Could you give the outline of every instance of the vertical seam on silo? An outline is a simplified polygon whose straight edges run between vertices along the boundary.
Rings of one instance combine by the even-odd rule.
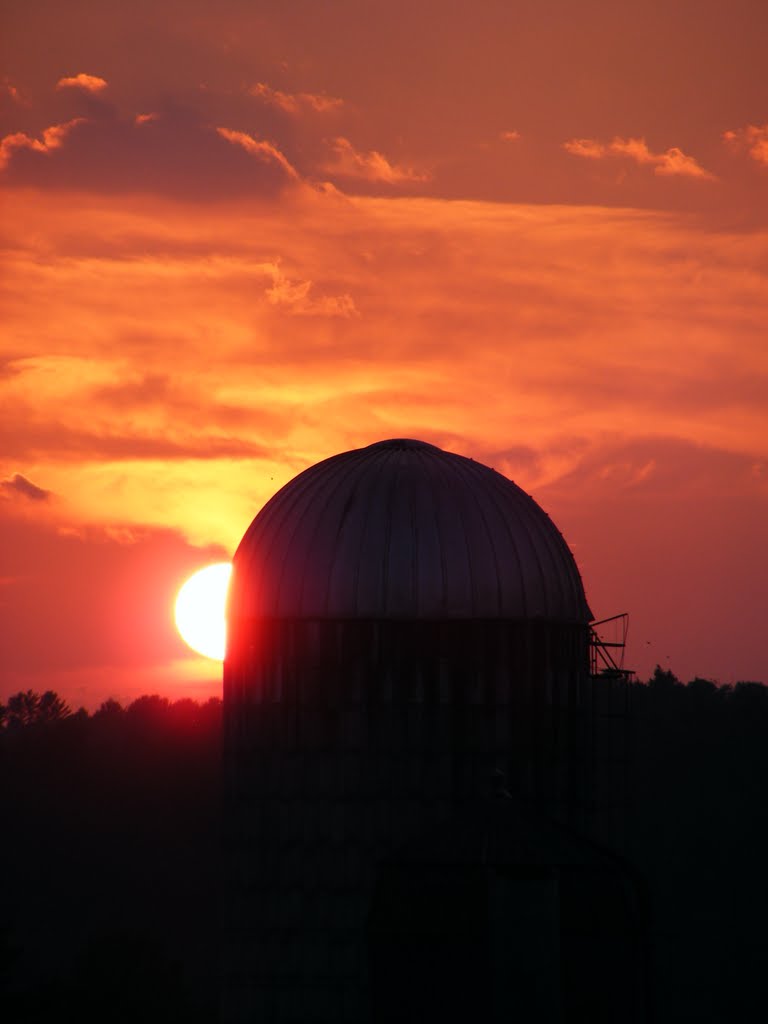
[[[280,535],[284,532],[282,527],[290,523],[287,539],[282,548],[274,595],[272,601],[274,615],[278,614],[281,593],[283,589],[285,567],[292,544],[302,522],[302,516],[295,514],[297,509],[313,489],[318,486],[317,476],[322,477],[331,462],[338,464],[342,460],[342,456],[338,455],[314,465],[300,474],[301,483],[297,477],[291,482],[290,493],[276,504],[275,512],[279,514],[278,531],[269,531],[269,519],[265,524],[259,523],[258,535],[263,539],[273,533],[269,545],[274,546]],[[253,555],[258,545],[254,543],[250,546]],[[274,497],[279,497],[283,489]],[[312,470],[321,470],[317,474]],[[278,538],[273,535],[277,532]]]
[[[438,600],[438,619],[441,615],[446,610],[447,577],[445,553],[439,518],[439,490],[436,486],[436,480],[432,468],[436,459],[425,459],[425,479],[427,483],[427,489],[432,498],[431,506],[434,520],[435,535],[439,556],[442,584],[440,590],[440,596]]]
[[[542,536],[547,553],[555,571],[560,599],[560,607],[554,611],[548,608],[551,617],[561,619],[565,618],[570,620],[574,594],[572,589],[573,583],[573,570],[575,566],[575,562],[562,536],[552,520],[543,508],[537,506],[542,515],[537,517],[539,530]]]
[[[528,610],[528,598],[525,587],[522,562],[516,538],[511,526],[505,506],[509,503],[513,507],[524,492],[513,482],[504,477],[487,467],[492,476],[488,477],[489,485],[487,492],[489,499],[496,508],[509,537],[513,553],[517,564],[519,591],[522,601],[521,617],[526,618]],[[499,493],[506,498],[508,492],[502,492],[498,482],[497,477],[504,480],[514,487],[514,502],[503,502],[496,499]],[[518,617],[517,613],[512,616]]]
[[[399,474],[399,448],[387,449],[387,456],[385,460],[385,469],[389,469],[388,463],[395,461],[394,472],[390,477],[386,497],[385,533],[382,567],[381,594],[381,602],[380,606],[385,617],[389,613],[388,602],[389,580],[389,559],[392,536],[393,499]]]
[[[528,506],[526,510],[530,533],[535,542],[536,555],[542,581],[545,606],[544,613],[546,618],[559,617],[557,611],[552,608],[552,576],[556,578],[555,589],[562,594],[562,583],[557,565],[552,555],[549,533],[544,527],[541,518],[542,514],[548,519],[541,506],[537,505],[529,495],[528,500],[532,503],[539,514],[534,514],[534,509]],[[549,566],[549,573],[545,570],[544,557],[545,551]]]
[[[454,502],[458,509],[460,523],[463,540],[470,586],[472,610],[474,610],[475,587],[473,570],[466,525],[466,520],[460,502]],[[441,451],[434,461],[435,467],[438,473],[447,484],[446,493],[449,501],[453,500],[455,477],[453,473],[446,471],[444,456],[449,454]]]
[[[352,472],[356,472],[347,500],[351,500],[360,493],[361,474],[357,470],[361,464],[365,469],[366,458],[364,454],[365,450],[358,450],[359,457],[354,460],[354,464],[350,464],[350,471],[341,480],[337,480],[337,485],[329,496],[327,501],[323,508],[323,513],[334,496],[347,481]],[[331,580],[333,576],[338,554],[338,549],[341,528],[348,521],[344,515],[339,523],[334,537],[331,563],[325,582],[325,597],[323,605],[325,615],[330,616],[329,604]],[[337,609],[336,613],[346,616],[350,614],[350,609]],[[355,572],[359,572],[359,559],[355,566]],[[356,607],[351,610],[352,616],[357,611]]]
[[[313,528],[310,535],[307,551],[312,553],[313,543],[318,533],[323,515],[341,486],[355,470],[359,461],[359,457],[344,459],[338,468],[338,472],[333,473],[333,480],[326,479],[324,483],[325,498],[320,505],[319,512],[314,518]],[[301,583],[299,592],[298,607],[295,614],[303,614],[303,606],[307,575],[306,557],[301,568]],[[323,610],[327,616],[327,607]],[[327,600],[327,587],[326,589],[326,602]]]
[[[354,567],[354,582],[353,586],[354,602],[354,611],[359,614],[360,610],[360,567],[362,562],[370,517],[370,511],[372,504],[367,487],[360,486],[360,491],[364,498],[363,503],[363,513],[359,548]],[[380,469],[380,459],[377,451],[370,455],[367,466],[363,465],[363,472],[368,471],[364,476],[371,475],[374,479],[374,489]],[[362,473],[360,482],[362,485]]]
[[[520,492],[521,499],[516,504],[516,509],[519,521],[525,531],[530,548],[531,548],[541,583],[541,589],[545,607],[543,616],[547,617],[549,613],[548,582],[541,556],[540,546],[542,531],[533,510],[539,508],[533,499],[521,487]]]
[[[268,551],[272,548],[279,550],[278,542],[282,531],[281,527],[293,519],[293,526],[290,537],[292,541],[300,524],[301,517],[295,518],[294,512],[304,499],[311,488],[317,485],[317,475],[322,476],[325,468],[341,459],[342,455],[336,455],[310,466],[280,488],[279,492],[272,496],[253,521],[246,534],[246,539],[254,529],[248,548],[248,564],[251,569],[256,561],[256,553],[259,546],[257,541],[266,539],[269,543]],[[290,540],[283,548],[283,556],[271,604],[271,612],[276,615],[280,606],[280,595],[282,590],[286,559],[291,546]],[[271,523],[275,517],[279,519],[275,529]],[[262,552],[261,565],[263,569],[265,552]],[[260,581],[263,585],[263,571]],[[262,606],[261,612],[263,617],[264,610]],[[288,493],[284,494],[287,487]]]
[[[317,484],[317,474],[310,471],[326,464],[320,463],[306,471],[306,475],[301,483],[296,486],[297,494],[283,507],[281,502],[279,509],[280,514],[277,531],[278,537],[285,532],[288,536],[284,544],[283,542],[273,599],[273,611],[276,616],[280,606],[280,599],[284,584],[285,570],[288,554],[292,547],[292,542],[298,532],[302,519],[302,515],[296,515],[297,510],[308,495]],[[263,537],[269,537],[268,522],[260,531]],[[291,524],[288,532],[281,529],[287,524]],[[277,539],[273,536],[271,540],[271,546],[275,545]]]
[[[494,571],[496,576],[497,612],[501,617],[502,609],[502,589],[499,559],[498,554],[491,530],[482,504],[474,487],[470,485],[470,490],[479,511],[493,556]],[[480,471],[480,467],[469,459],[466,468],[470,484],[482,481],[484,475]]]
[[[418,484],[418,479],[415,487],[408,487],[408,505],[410,516],[410,529],[412,541],[411,548],[411,561],[410,565],[411,587],[412,606],[414,610],[414,614],[418,617],[420,613],[418,569],[419,563],[419,533],[415,507],[414,495]],[[417,448],[413,453],[413,460],[417,468],[421,458],[420,453]]]
[[[565,539],[551,519],[547,516],[552,527],[552,545],[556,549],[557,557],[563,570],[560,575],[561,583],[560,587],[564,605],[564,614],[571,621],[573,610],[582,611],[583,603],[579,598],[574,573],[579,571]]]

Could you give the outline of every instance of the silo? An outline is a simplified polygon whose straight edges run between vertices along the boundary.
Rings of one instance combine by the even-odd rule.
[[[396,438],[335,456],[303,471],[266,504],[248,529],[236,553],[230,592],[228,649],[224,669],[225,736],[230,804],[229,852],[231,880],[224,1016],[228,1021],[359,1022],[388,1019],[374,1006],[371,958],[391,920],[371,943],[371,921],[381,920],[381,893],[405,849],[428,849],[435,829],[452,827],[504,795],[551,822],[583,827],[590,782],[589,647],[591,614],[575,562],[561,534],[541,508],[515,484],[486,466],[419,441]],[[403,870],[396,867],[392,906],[403,892]],[[484,828],[468,829],[483,845]]]

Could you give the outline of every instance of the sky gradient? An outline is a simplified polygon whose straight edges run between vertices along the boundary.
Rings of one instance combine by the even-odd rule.
[[[547,510],[573,548],[595,616],[631,613],[627,665],[646,677],[657,662],[684,678],[768,680],[768,82],[768,8],[756,2],[407,3],[28,3],[5,4],[0,105],[3,276],[0,285],[1,692],[54,688],[76,706],[151,692],[193,697],[218,692],[220,669],[189,652],[172,626],[172,603],[180,583],[196,567],[228,557],[264,500],[302,468],[331,454],[393,436],[413,436],[485,462],[511,477]]]

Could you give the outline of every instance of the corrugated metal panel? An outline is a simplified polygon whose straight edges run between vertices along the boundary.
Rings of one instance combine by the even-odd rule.
[[[427,619],[482,618],[529,619],[585,623],[591,619],[578,569],[565,541],[545,512],[517,485],[485,465],[416,440],[393,439],[331,457],[302,472],[273,496],[253,521],[235,554],[230,603],[233,618],[326,618]]]

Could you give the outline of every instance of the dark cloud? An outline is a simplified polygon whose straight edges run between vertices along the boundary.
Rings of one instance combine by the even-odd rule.
[[[663,500],[665,508],[670,499],[697,500],[706,496],[732,499],[745,494],[768,500],[768,462],[758,454],[728,451],[715,446],[667,436],[655,437],[641,437],[614,443],[594,444],[576,460],[573,468],[551,485],[552,491],[564,494],[587,494],[597,499],[621,494],[628,497]]]
[[[542,460],[541,453],[532,447],[525,445],[513,445],[500,450],[491,451],[483,455],[483,461],[490,466],[513,478],[519,473],[523,473],[527,476],[540,472]]]
[[[53,425],[31,429],[22,436],[9,429],[7,438],[3,436],[6,432],[0,423],[0,440],[4,442],[6,453],[18,458],[45,455],[49,457],[53,454],[59,460],[106,459],[113,461],[144,459],[152,460],[242,458],[267,458],[273,450],[268,446],[236,436],[203,434],[178,440],[168,436],[150,436],[117,432],[113,433],[92,432]],[[11,481],[0,481],[0,487],[12,493],[20,493],[33,500],[45,500],[49,495],[17,474]],[[244,410],[240,416],[241,421],[254,420],[253,412]],[[270,418],[266,413],[262,420]]]
[[[3,177],[7,184],[89,190],[99,192],[148,192],[189,199],[212,199],[242,195],[274,197],[297,179],[289,162],[277,146],[255,134],[250,148],[234,144],[217,130],[221,127],[204,122],[194,110],[171,105],[151,111],[151,118],[122,117],[95,97],[84,93],[78,98],[90,105],[88,115],[66,122],[66,137],[55,136],[55,146],[46,143],[46,134],[38,141],[30,137],[28,141],[5,140],[6,168]]]
[[[535,491],[534,496],[553,517],[574,551],[593,611],[599,619],[626,610],[630,616],[626,666],[646,677],[671,652],[671,667],[684,678],[702,675],[727,681],[733,678],[765,678],[765,651],[754,641],[764,633],[768,548],[765,543],[765,524],[768,519],[768,464],[764,458],[666,436],[592,444],[573,470]]]
[[[45,501],[50,498],[51,492],[37,486],[21,474],[15,473],[11,478],[0,481],[0,486],[3,492],[9,495],[22,495],[23,497],[32,501]]]

